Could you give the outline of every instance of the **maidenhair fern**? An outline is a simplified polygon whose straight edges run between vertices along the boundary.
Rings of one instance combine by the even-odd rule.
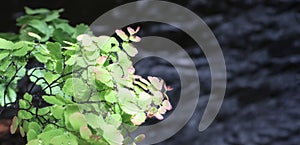
[[[106,144],[117,145],[134,143],[142,140],[145,136],[130,137],[129,133],[133,131],[148,118],[156,117],[161,120],[166,111],[173,109],[166,94],[170,89],[163,80],[156,77],[144,78],[135,74],[135,70],[130,58],[135,56],[138,52],[132,43],[138,42],[142,39],[136,35],[139,30],[128,27],[126,33],[121,30],[115,30],[120,40],[109,36],[94,36],[88,26],[81,24],[74,27],[70,26],[67,21],[59,18],[59,14],[62,10],[51,11],[46,9],[35,9],[25,8],[26,15],[17,19],[17,25],[21,27],[19,34],[0,34],[0,75],[0,104],[2,108],[0,113],[8,107],[12,107],[18,111],[11,126],[11,133],[15,133],[18,129],[22,136],[26,137],[29,145],[47,144],[57,145],[66,144],[77,145],[75,144],[86,145],[90,144],[99,145]],[[19,83],[27,77],[30,85],[20,87]],[[36,64],[30,65],[30,60]]]

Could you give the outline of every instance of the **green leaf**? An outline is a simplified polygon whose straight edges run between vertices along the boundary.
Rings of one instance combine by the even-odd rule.
[[[75,129],[77,131],[79,131],[82,126],[87,126],[87,121],[85,119],[84,115],[78,112],[73,113],[71,116],[70,114],[69,121],[70,123],[74,130]]]
[[[35,9],[35,10],[28,8],[30,7],[25,7],[25,10],[26,14],[32,15],[36,14],[40,14],[47,13],[50,11],[48,10],[43,8],[39,9]]]
[[[28,141],[29,142],[25,145],[39,145],[40,144],[40,140],[39,139],[36,139]]]
[[[28,23],[28,25],[36,29],[40,32],[45,35],[48,33],[49,33],[49,29],[46,23],[46,22],[40,20],[34,19],[32,21],[31,19]]]
[[[69,105],[66,107],[64,112],[65,124],[68,129],[73,129],[73,128],[70,123],[69,117],[74,113],[79,112],[79,109],[77,105],[72,105],[74,104],[70,105]]]
[[[120,131],[116,129],[113,125],[106,125],[103,129],[103,136],[107,142],[111,145],[122,145],[124,140],[124,139]]]
[[[90,137],[92,134],[91,130],[86,126],[81,126],[80,129],[80,135],[82,138],[87,140],[91,138]]]
[[[117,93],[115,92],[116,91],[110,90],[106,92],[104,97],[106,101],[110,103],[113,103],[117,102]]]
[[[138,105],[144,110],[145,110],[151,105],[152,101],[152,96],[145,92],[141,92],[139,95],[138,101]]]
[[[75,28],[71,27],[68,23],[61,23],[56,25],[55,24],[56,29],[60,29],[69,34],[70,35],[71,35],[75,32]]]
[[[119,61],[119,63],[123,69],[123,70],[127,70],[132,67],[132,63],[129,58],[127,54],[125,52],[121,51],[117,52],[117,53]]]
[[[32,96],[30,94],[26,93],[25,92],[24,99],[30,102],[32,101]]]
[[[156,77],[150,77],[149,75],[148,79],[153,86],[158,90],[161,90],[164,82],[158,78]]]
[[[118,48],[119,44],[119,43],[114,37],[104,36],[101,36],[94,38],[95,42],[96,42],[98,47],[103,51],[106,53],[119,51],[120,49]],[[114,47],[111,46],[116,46]]]
[[[0,71],[4,71],[2,72],[6,71],[6,70],[11,63],[11,61],[9,60],[4,60],[4,63],[2,60],[0,67]]]
[[[112,76],[111,75],[105,68],[99,66],[95,68],[96,78],[96,79],[105,84],[106,83],[112,80]]]
[[[89,32],[89,27],[88,26],[83,24],[80,24],[76,26],[75,31],[77,32],[74,33],[74,37],[76,37],[81,34],[88,34]]]
[[[29,50],[33,49],[28,46],[25,46],[21,48],[22,49],[17,50],[12,53],[13,56],[25,56]]]
[[[19,128],[20,133],[22,137],[25,137],[25,132],[23,127],[21,125]]]
[[[28,128],[33,130],[37,133],[40,133],[42,129],[42,128],[38,123],[34,122],[30,122],[28,126]]]
[[[19,127],[23,127],[24,132],[28,132],[29,131],[29,127],[27,126],[29,126],[29,122],[27,120],[23,120],[19,118],[20,124],[22,120],[22,126]]]
[[[0,38],[0,49],[12,49],[14,44],[15,43],[13,43],[10,41]]]
[[[19,102],[19,107],[23,109],[27,109],[31,106],[30,105],[27,101],[20,99]]]
[[[45,80],[50,84],[54,81],[60,77],[60,75],[58,74],[54,74],[51,72],[46,72],[44,75]]]
[[[122,46],[123,48],[129,56],[134,57],[136,54],[137,56],[138,51],[137,50],[133,45],[134,44],[128,43],[123,43]]]
[[[39,53],[48,57],[51,57],[49,56],[50,52],[46,47],[46,45],[40,44],[42,45],[38,45],[34,46],[35,50],[35,53]]]
[[[62,60],[57,60],[55,64],[55,71],[60,74],[63,72],[63,64]]]
[[[59,18],[59,13],[63,11],[63,9],[58,9],[60,10],[56,10],[49,13],[44,20],[45,21],[47,22],[52,21]]]
[[[7,57],[8,55],[9,57],[10,52],[8,51],[2,51],[0,54],[0,60],[1,60]]]
[[[101,117],[103,116],[98,116],[94,114],[90,113],[86,113],[88,114],[85,114],[85,117],[88,124],[89,125],[93,128],[95,129],[100,128],[102,128],[100,127],[106,124],[103,118]]]
[[[51,107],[51,112],[53,116],[57,119],[62,119],[63,117],[64,111],[64,107],[60,106],[55,106],[57,105]]]
[[[73,55],[64,63],[67,65],[71,66],[75,64],[76,60],[74,59],[78,56],[75,55]]]
[[[43,130],[43,132],[51,131],[52,130],[56,130],[57,129],[55,125],[51,124],[50,124],[46,125],[46,126]]]
[[[42,96],[42,97],[47,103],[55,105],[61,105],[59,106],[64,105],[65,105],[65,102],[62,101],[56,98],[56,96]]]
[[[151,91],[151,92],[153,95],[153,103],[156,105],[160,105],[161,104],[163,100],[163,96],[162,92],[158,91]]]
[[[51,140],[55,137],[60,136],[62,136],[63,135],[65,131],[62,129],[54,129],[56,130],[52,130],[45,132],[44,132],[38,135],[38,139],[42,140],[39,142],[40,144],[49,145]]]
[[[122,118],[120,114],[114,114],[110,115],[105,119],[107,123],[116,127],[117,128],[121,125],[122,121]]]
[[[20,42],[16,42],[13,47],[14,51],[15,50],[25,47],[23,46],[27,46],[29,44],[34,44],[32,42],[24,41],[18,41]]]
[[[10,87],[8,89],[8,101],[10,102],[14,102],[16,99],[17,95],[15,91],[15,90]]]
[[[37,133],[32,129],[31,129],[27,132],[26,137],[27,135],[27,141],[31,141],[32,140],[37,139]]]
[[[144,112],[140,112],[138,113],[133,115],[131,119],[131,122],[134,124],[138,126],[145,122],[146,118],[147,118],[145,113]]]
[[[38,109],[38,115],[47,115],[45,114],[49,113],[50,110],[49,107],[46,107]]]
[[[19,110],[18,115],[19,118],[22,119],[31,119],[33,117],[32,114],[24,110]]]
[[[75,39],[71,38],[68,33],[61,29],[55,29],[53,33],[53,39],[58,42],[60,43],[64,43],[62,42],[64,41],[74,42]]]
[[[61,49],[62,49],[60,44],[56,42],[56,43],[49,42],[45,45],[47,45],[47,49],[51,52],[50,53],[54,59],[55,58],[57,60],[61,60],[62,58],[62,53]]]
[[[77,137],[73,136],[75,135],[67,134],[63,134],[65,135],[56,136],[52,138],[49,139],[51,139],[50,144],[53,145],[66,145],[64,144],[69,145],[78,145]]]
[[[120,88],[117,95],[119,99],[121,109],[128,114],[133,115],[139,112],[140,112],[140,108],[137,105],[137,98],[135,96],[134,92],[133,92],[129,90],[124,88]]]
[[[38,61],[42,63],[47,63],[47,62],[49,58],[48,57],[43,55],[40,53],[37,53],[33,54]]]
[[[13,33],[0,33],[0,38],[7,39],[5,40],[14,41],[12,42],[17,41],[19,40],[19,36],[17,34]]]
[[[65,83],[62,89],[65,94],[72,96],[74,95],[73,92],[73,78],[68,78],[65,82]]]

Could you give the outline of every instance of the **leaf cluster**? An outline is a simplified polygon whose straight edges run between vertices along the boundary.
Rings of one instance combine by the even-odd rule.
[[[0,113],[7,107],[13,107],[18,110],[11,126],[11,133],[20,132],[22,136],[27,137],[28,145],[45,144],[59,145],[64,144],[94,145],[105,144],[117,145],[126,144],[133,144],[142,140],[145,136],[130,137],[130,133],[145,122],[147,118],[155,117],[161,120],[166,111],[173,109],[166,93],[170,89],[161,78],[153,77],[143,78],[135,74],[135,70],[130,58],[135,56],[138,52],[133,43],[142,40],[136,34],[139,30],[128,27],[127,32],[115,30],[121,41],[109,36],[94,36],[86,25],[81,24],[74,27],[69,25],[67,20],[59,18],[59,14],[63,10],[31,9],[25,7],[26,15],[17,19],[17,25],[21,27],[19,34],[0,34],[0,104],[3,108]],[[31,83],[23,94],[18,91],[18,81],[27,76]],[[28,67],[29,60],[35,60],[42,65]],[[34,93],[35,87],[41,87],[40,93]],[[41,105],[44,101],[48,105]]]

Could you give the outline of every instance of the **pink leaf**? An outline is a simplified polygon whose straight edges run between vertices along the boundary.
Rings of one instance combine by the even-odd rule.
[[[118,30],[115,31],[116,33],[122,40],[127,41],[128,41],[128,36],[124,33],[126,32],[122,32],[124,31],[118,29]]]
[[[135,30],[133,28],[129,27],[127,27],[127,29],[131,36],[132,35],[133,35],[137,33],[140,29],[140,27],[136,27],[138,28]]]
[[[129,39],[130,40],[134,42],[140,42],[141,40],[142,39],[138,36],[130,36]]]
[[[96,60],[96,63],[100,65],[103,65],[105,62],[107,58],[107,56],[102,56]]]
[[[158,110],[159,113],[161,114],[165,114],[167,110],[166,109],[165,107],[161,106]]]
[[[129,68],[128,71],[130,74],[134,74],[135,72],[135,68],[133,66]]]
[[[169,100],[164,100],[162,104],[165,109],[168,110],[172,110],[172,106]]]
[[[153,115],[159,120],[163,120],[165,118],[158,112]]]

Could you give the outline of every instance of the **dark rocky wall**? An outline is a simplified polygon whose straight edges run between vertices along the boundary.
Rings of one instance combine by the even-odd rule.
[[[206,131],[199,133],[197,127],[199,121],[206,104],[207,98],[210,92],[210,76],[209,67],[201,50],[191,41],[185,40],[187,36],[171,29],[165,29],[161,23],[145,27],[143,34],[154,34],[165,36],[172,34],[172,39],[184,46],[195,62],[200,75],[201,93],[197,112],[185,127],[173,137],[160,144],[176,145],[177,144],[202,145],[300,145],[300,0],[274,0],[270,1],[254,0],[190,0],[182,1],[172,1],[187,7],[199,15],[212,29],[220,43],[226,60],[228,80],[227,90],[224,103],[218,116],[214,122]],[[65,8],[64,17],[70,20],[73,25],[81,22],[90,23],[101,14],[117,5],[125,2],[121,0],[110,2],[94,1],[37,0],[33,1],[10,0],[5,4],[1,4],[0,14],[1,20],[0,31],[17,31],[13,20],[22,13],[23,6],[55,8]],[[173,101],[178,100],[177,89],[181,88],[176,82],[176,71],[163,61],[155,59],[149,59],[137,65],[138,74],[160,76],[176,89],[169,96],[174,96]]]

